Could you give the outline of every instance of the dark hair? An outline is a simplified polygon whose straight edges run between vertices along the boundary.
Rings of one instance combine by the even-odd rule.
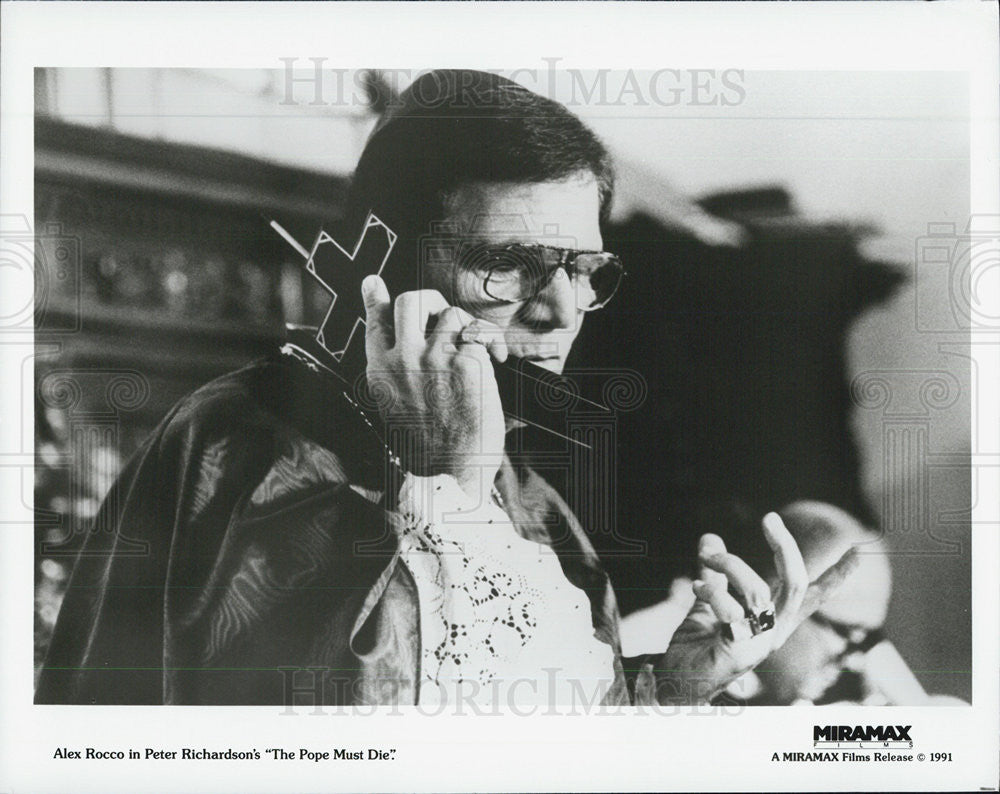
[[[495,74],[465,70],[440,70],[423,74],[393,102],[369,139],[357,166],[348,195],[346,220],[356,228],[371,210],[399,235],[398,250],[405,255],[417,257],[420,238],[432,231],[431,223],[445,219],[448,197],[462,185],[477,182],[507,182],[538,183],[566,179],[582,172],[592,172],[599,185],[602,219],[607,215],[613,188],[613,174],[608,152],[593,132],[564,106]]]

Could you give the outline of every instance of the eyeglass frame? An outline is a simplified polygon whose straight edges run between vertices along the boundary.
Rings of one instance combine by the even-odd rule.
[[[858,652],[865,653],[887,638],[881,627],[868,628],[864,626],[847,624],[829,618],[818,613],[813,613],[809,619],[817,625],[832,631],[847,644],[843,654],[847,655]]]
[[[573,264],[579,256],[589,254],[599,254],[610,258],[604,265],[611,264],[617,268],[618,278],[614,288],[605,300],[596,305],[584,308],[576,305],[581,312],[592,312],[605,307],[617,293],[622,281],[628,274],[618,256],[610,252],[587,249],[573,249],[534,243],[513,243],[494,245],[483,243],[481,246],[489,252],[539,251],[543,250],[559,252],[559,262],[550,266],[542,262],[544,267],[551,268],[535,293],[527,297],[513,300],[498,297],[490,293],[487,287],[493,272],[499,265],[490,268],[482,280],[483,291],[492,299],[508,304],[525,303],[533,299],[547,287],[560,269],[564,269],[571,280],[579,274],[573,270]]]

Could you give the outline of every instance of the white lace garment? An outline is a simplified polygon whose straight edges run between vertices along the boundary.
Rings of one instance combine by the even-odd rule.
[[[450,476],[420,477],[406,476],[400,494],[400,510],[405,523],[399,532],[400,556],[415,580],[419,599],[421,655],[418,695],[419,705],[455,702],[456,697],[479,705],[540,704],[600,701],[614,680],[613,648],[595,638],[588,595],[568,581],[552,548],[520,537],[507,513],[490,497],[477,505]]]

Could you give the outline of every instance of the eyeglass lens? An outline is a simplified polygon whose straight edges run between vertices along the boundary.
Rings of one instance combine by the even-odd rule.
[[[832,620],[815,612],[811,617],[812,622],[831,630],[847,642],[846,652],[853,652],[858,651],[865,652],[884,639],[884,633],[879,629],[847,624]]]
[[[545,288],[564,263],[564,252],[560,249],[510,246],[503,249],[491,251],[486,262],[479,263],[485,270],[484,288],[487,294],[494,299],[512,302],[528,300]],[[572,276],[577,293],[577,305],[583,312],[604,306],[614,294],[620,282],[622,271],[619,261],[611,254],[600,252],[575,254],[565,264],[566,272]]]

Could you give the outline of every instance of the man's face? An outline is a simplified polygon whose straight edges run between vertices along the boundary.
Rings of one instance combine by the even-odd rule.
[[[800,699],[815,701],[835,682],[842,672],[853,643],[861,642],[870,631],[880,628],[885,620],[891,589],[890,570],[884,554],[869,553],[860,555],[859,564],[835,595],[823,604],[814,617],[807,618],[791,636],[760,665],[756,673],[768,692],[768,699],[780,704],[788,704]]]
[[[598,184],[592,175],[582,175],[563,181],[532,184],[508,183],[481,183],[462,186],[451,196],[447,221],[462,231],[462,249],[475,249],[478,245],[499,246],[512,244],[545,245],[582,250],[601,250],[603,244],[599,226],[600,202]],[[449,302],[503,329],[510,354],[528,360],[555,372],[561,372],[583,319],[578,292],[590,288],[573,279],[562,269],[533,297],[514,303],[498,301],[485,292],[482,274],[462,261],[448,264],[424,263],[424,286],[439,290]]]

